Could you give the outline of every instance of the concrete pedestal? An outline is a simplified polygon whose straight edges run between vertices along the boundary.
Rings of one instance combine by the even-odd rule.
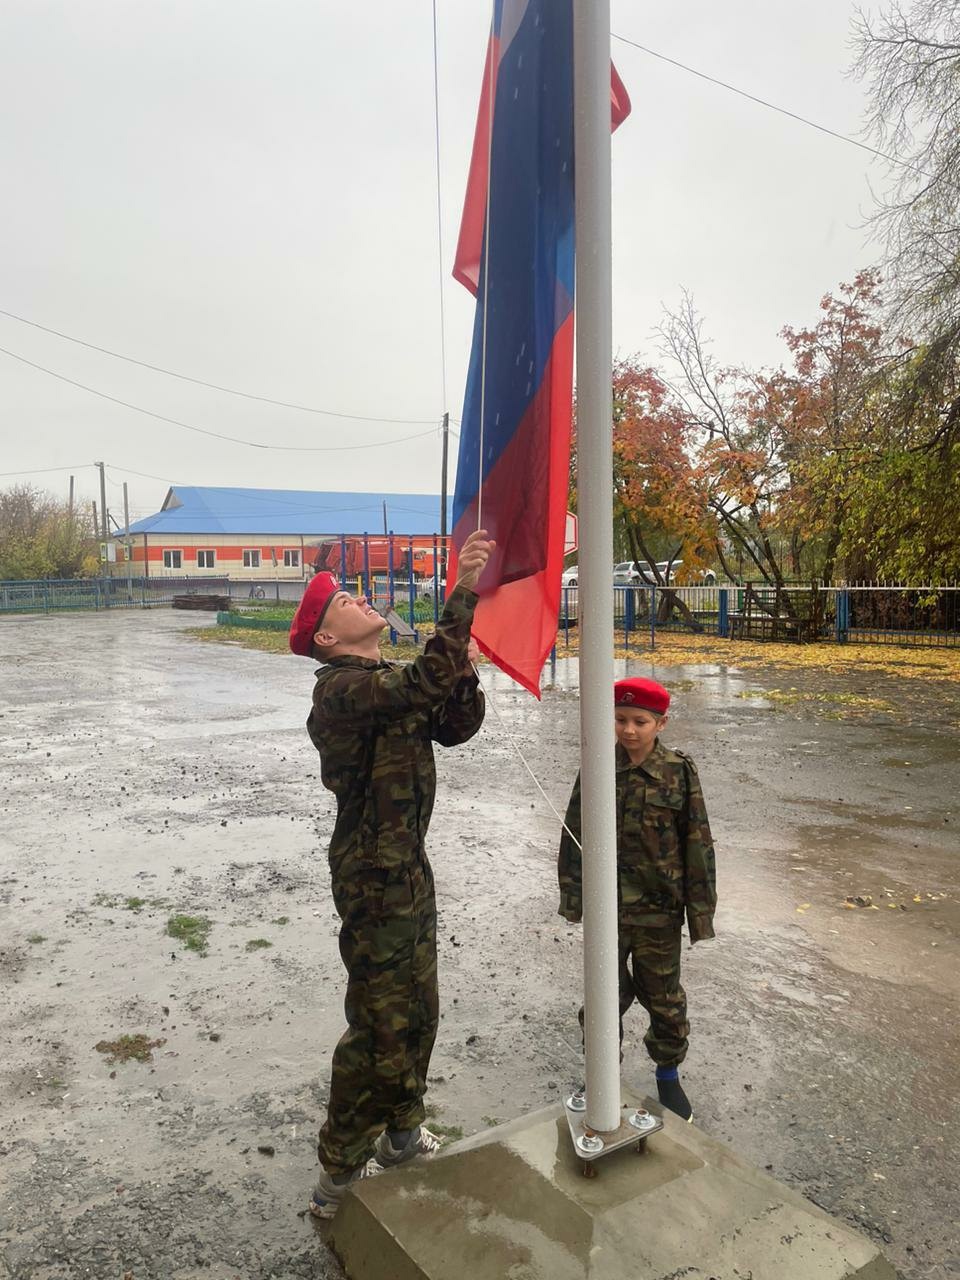
[[[597,1161],[597,1178],[584,1178],[561,1107],[557,1105],[461,1141],[433,1160],[421,1161],[361,1182],[348,1194],[330,1229],[330,1242],[352,1280],[681,1280],[896,1280],[896,1273],[876,1246],[699,1131],[666,1112],[664,1130],[650,1139],[642,1155],[628,1148]],[[644,1105],[660,1115],[660,1107],[648,1099]]]

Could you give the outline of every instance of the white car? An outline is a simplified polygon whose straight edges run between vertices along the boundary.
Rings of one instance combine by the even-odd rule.
[[[563,571],[561,581],[563,587],[576,587],[578,584],[578,565],[572,565]]]
[[[614,584],[623,585],[647,582],[653,582],[656,578],[648,562],[638,562],[646,575],[646,579],[638,570],[632,560],[616,564],[613,570]]]

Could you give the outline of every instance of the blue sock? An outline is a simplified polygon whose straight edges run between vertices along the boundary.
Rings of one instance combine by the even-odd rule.
[[[656,1071],[656,1079],[659,1081],[677,1081],[679,1078],[679,1072],[676,1066],[667,1067],[663,1066],[657,1066]]]

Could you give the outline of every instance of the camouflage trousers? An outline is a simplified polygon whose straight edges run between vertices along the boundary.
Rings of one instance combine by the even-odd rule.
[[[621,1044],[623,1037],[623,1016],[636,1000],[650,1016],[650,1023],[643,1040],[649,1055],[658,1066],[678,1066],[687,1055],[689,1030],[686,995],[680,981],[682,921],[666,927],[621,922],[618,928],[618,971],[620,1028]],[[584,1014],[582,1007],[578,1016],[582,1029]]]
[[[348,1027],[334,1050],[327,1118],[319,1133],[318,1156],[326,1171],[336,1174],[354,1170],[371,1156],[377,1136],[386,1128],[411,1129],[423,1121],[427,1070],[438,1026],[436,919],[433,875],[425,860],[398,871],[363,870],[333,883],[334,901],[342,921],[338,947],[349,976],[344,1007]]]

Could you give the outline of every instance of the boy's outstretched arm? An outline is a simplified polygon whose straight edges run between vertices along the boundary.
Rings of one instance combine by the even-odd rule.
[[[399,667],[381,667],[370,670],[354,667],[332,669],[321,681],[323,717],[330,721],[344,720],[353,722],[359,717],[391,719],[439,706],[454,693],[466,668],[470,642],[470,629],[477,600],[475,588],[495,544],[482,529],[468,535],[461,550],[456,587],[448,597],[435,634],[422,653],[412,663]],[[314,711],[319,714],[318,692],[315,688]]]
[[[690,759],[684,761],[687,798],[681,829],[681,852],[684,868],[684,899],[691,943],[715,937],[713,919],[717,901],[716,888],[715,853],[703,795],[696,767]]]
[[[560,902],[559,913],[569,921],[576,923],[582,920],[582,870],[581,851],[577,843],[581,838],[581,794],[580,777],[578,773],[566,812],[565,827],[562,831],[558,859],[558,875],[560,890]]]

